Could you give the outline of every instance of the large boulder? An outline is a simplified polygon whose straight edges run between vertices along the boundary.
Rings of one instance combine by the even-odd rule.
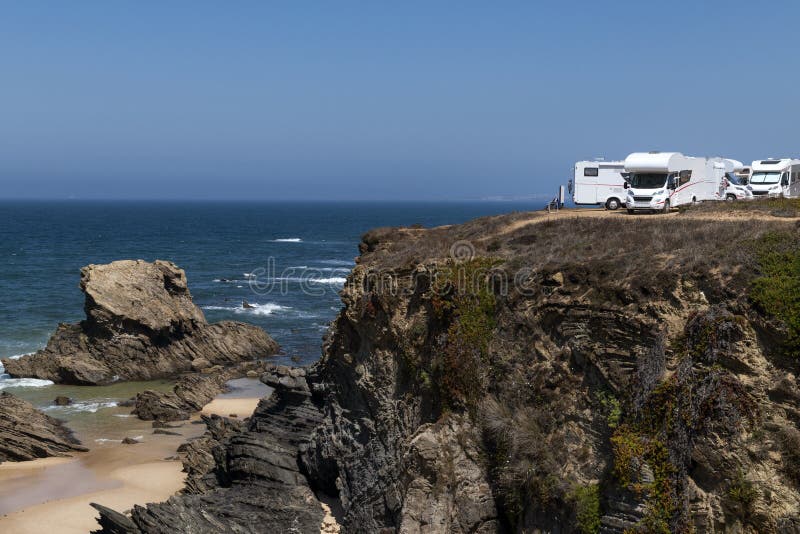
[[[70,452],[87,451],[73,435],[70,430],[63,426],[61,422],[43,413],[26,401],[5,392],[0,392],[0,462],[9,461],[24,461],[53,456],[68,456]]]
[[[61,324],[48,342],[46,348],[32,355],[15,360],[3,360],[6,372],[15,377],[33,377],[71,384],[104,384],[119,380],[146,380],[169,377],[208,365],[228,365],[273,355],[278,351],[278,344],[261,329],[253,325],[227,321],[214,324],[207,323],[202,311],[193,303],[184,272],[172,263],[163,261],[153,262],[125,260],[103,265],[90,265],[82,269],[80,288],[85,294],[86,319],[79,324]]]

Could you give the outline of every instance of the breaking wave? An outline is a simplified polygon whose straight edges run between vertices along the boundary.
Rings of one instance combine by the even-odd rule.
[[[118,403],[115,401],[77,401],[65,406],[58,406],[56,405],[43,408],[44,411],[57,411],[63,413],[77,413],[82,412],[95,413],[101,409],[117,407]]]

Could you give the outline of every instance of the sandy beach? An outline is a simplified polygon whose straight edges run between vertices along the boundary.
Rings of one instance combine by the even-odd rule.
[[[96,426],[89,424],[85,415],[75,426],[76,435],[91,451],[66,458],[49,458],[25,462],[6,462],[0,466],[0,532],[14,534],[51,532],[61,534],[85,534],[96,527],[97,512],[88,504],[96,502],[120,511],[130,510],[134,505],[165,500],[182,488],[185,476],[180,461],[176,459],[176,450],[184,441],[203,434],[205,427],[198,415],[168,430],[179,435],[155,434],[151,422],[127,416],[128,408],[112,408],[101,413]],[[214,400],[202,412],[244,418],[251,415],[261,397],[270,390],[262,384],[234,380],[234,389]],[[140,443],[129,445],[120,443],[124,437],[135,437]]]
[[[248,417],[252,414],[259,402],[260,398],[218,398],[205,406],[201,413],[208,415],[213,414],[226,417],[236,416],[238,418],[243,418]]]

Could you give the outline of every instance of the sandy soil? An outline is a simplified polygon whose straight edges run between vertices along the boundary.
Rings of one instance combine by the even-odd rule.
[[[509,234],[521,228],[546,221],[567,218],[611,218],[615,217],[631,219],[649,217],[679,217],[685,219],[729,221],[741,221],[746,220],[751,221],[768,219],[774,221],[795,223],[796,218],[776,218],[765,212],[753,211],[709,212],[698,211],[694,212],[685,212],[673,211],[668,214],[641,212],[629,215],[625,209],[613,211],[601,209],[573,208],[565,208],[557,212],[549,213],[545,211],[531,212],[529,218],[518,220],[508,225],[502,230],[501,234]]]

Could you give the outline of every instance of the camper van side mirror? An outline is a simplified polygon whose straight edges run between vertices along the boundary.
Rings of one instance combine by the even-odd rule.
[[[623,185],[624,190],[625,189],[629,189],[630,185],[626,180]]]

